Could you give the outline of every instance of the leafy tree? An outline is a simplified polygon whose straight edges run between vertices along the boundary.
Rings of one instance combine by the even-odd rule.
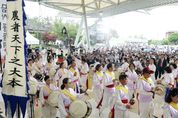
[[[168,41],[173,44],[178,44],[178,33],[174,33],[172,34],[168,37]]]
[[[66,39],[62,33],[62,30],[64,26],[66,27],[68,34],[68,38],[75,38],[76,37],[79,26],[78,24],[72,22],[70,23],[64,23],[62,19],[56,19],[53,24],[52,29],[52,33],[54,33],[57,37],[57,38],[61,40],[65,40]]]
[[[169,45],[170,43],[171,42],[167,39],[163,39],[162,42],[163,45]]]
[[[151,44],[157,45],[161,45],[162,44],[162,40],[149,40],[148,42],[149,46]]]
[[[54,42],[56,41],[57,36],[56,36],[53,34],[47,32],[43,34],[43,40],[45,43]]]

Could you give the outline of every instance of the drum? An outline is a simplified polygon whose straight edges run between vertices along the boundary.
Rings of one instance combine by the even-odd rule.
[[[85,101],[92,99],[96,98],[95,97],[95,95],[93,91],[91,90],[87,90],[85,96],[84,94],[80,100]]]
[[[29,94],[35,95],[37,91],[37,87],[38,83],[34,81],[30,80],[29,81]]]
[[[155,94],[157,94],[159,96],[164,96],[165,94],[165,89],[164,85],[160,84],[157,84],[156,88],[155,86]]]
[[[57,107],[58,105],[58,101],[59,91],[52,91],[48,97],[47,102],[50,106]]]

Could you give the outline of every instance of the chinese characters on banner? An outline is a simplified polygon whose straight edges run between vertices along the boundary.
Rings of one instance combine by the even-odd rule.
[[[7,4],[7,12],[8,16],[7,23],[7,35],[6,48],[6,53],[5,70],[3,80],[3,88],[2,90],[3,94],[8,95],[16,96],[27,97],[26,82],[26,65],[25,60],[24,37],[23,20],[22,1],[23,0],[18,0],[14,1],[8,1]]]
[[[2,40],[2,47],[5,47],[6,45],[6,39],[7,31],[6,33],[7,29],[6,26],[7,28],[6,24],[7,16],[7,7],[6,0],[0,0],[0,40]]]

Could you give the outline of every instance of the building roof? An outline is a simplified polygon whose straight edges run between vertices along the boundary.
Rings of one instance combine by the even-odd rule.
[[[178,3],[178,0],[28,0],[30,1],[34,1],[39,2],[44,5],[49,7],[53,8],[70,13],[78,15],[83,15],[84,13],[83,7],[85,7],[86,15],[92,17],[98,17],[98,15],[102,13],[103,17],[110,16],[127,12],[136,10],[148,8],[152,7],[165,5],[169,4]]]

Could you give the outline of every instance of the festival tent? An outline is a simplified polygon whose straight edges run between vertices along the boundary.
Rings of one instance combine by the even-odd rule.
[[[27,31],[26,34],[26,38],[27,44],[39,44],[39,39],[38,39],[33,36]]]
[[[136,11],[142,9],[150,9],[150,7],[154,7],[159,6],[176,3],[178,3],[178,0],[27,0],[29,1],[33,1],[38,2],[42,5],[63,11],[69,13],[77,15],[82,17],[79,29],[75,40],[75,44],[74,45],[78,47],[78,46],[86,41],[83,40],[86,40],[88,49],[90,46],[90,38],[88,28],[87,19],[88,17],[92,18],[105,17],[111,16],[124,13],[131,11]],[[142,12],[147,14],[147,10],[146,10]],[[82,40],[80,40],[81,34],[82,36]]]

